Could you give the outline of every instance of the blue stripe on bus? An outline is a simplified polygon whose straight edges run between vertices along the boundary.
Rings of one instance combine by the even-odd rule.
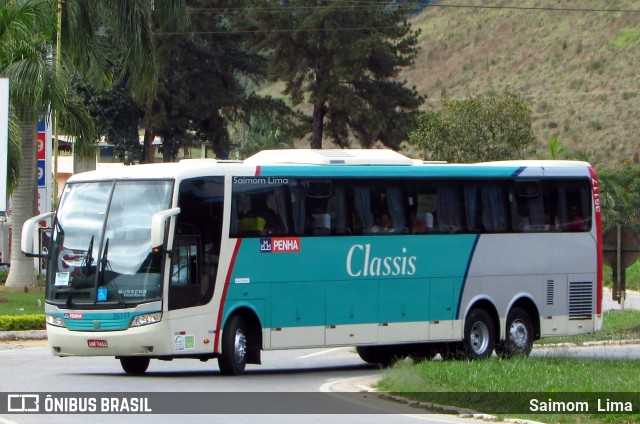
[[[468,261],[464,276],[462,286],[459,295],[458,304],[456,314],[456,318],[460,320],[460,310],[462,303],[462,299],[466,285],[469,272],[478,243],[480,238],[480,234],[478,234],[471,250]]]
[[[515,177],[519,176],[527,167],[523,166],[515,170],[512,176]]]

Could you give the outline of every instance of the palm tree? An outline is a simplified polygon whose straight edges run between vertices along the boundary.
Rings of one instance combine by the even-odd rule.
[[[83,140],[95,140],[95,130],[89,115],[77,99],[69,97],[69,75],[64,66],[54,70],[52,41],[55,33],[55,4],[49,0],[0,0],[0,75],[10,79],[10,103],[20,134],[22,158],[19,183],[12,194],[12,227],[14,236],[11,243],[11,266],[6,285],[18,288],[36,284],[33,260],[21,256],[20,235],[25,220],[35,215],[37,188],[36,164],[37,156],[37,121],[49,111],[58,111],[68,130]]]
[[[23,287],[35,284],[35,272],[33,261],[21,256],[19,241],[24,221],[34,215],[37,191],[36,178],[36,121],[48,111],[55,111],[66,133],[77,136],[77,146],[91,146],[97,139],[93,122],[79,100],[70,97],[69,70],[82,75],[90,84],[108,86],[112,73],[99,48],[106,43],[115,43],[121,48],[124,68],[131,77],[133,90],[138,99],[147,101],[155,92],[157,68],[151,28],[151,12],[158,10],[159,28],[178,28],[188,20],[184,0],[32,0],[0,0],[0,75],[10,78],[10,101],[18,121],[22,145],[23,159],[19,183],[12,195],[12,227],[11,266],[6,286]],[[56,16],[60,16],[62,23],[60,31],[61,48],[57,52],[53,49],[57,26]],[[54,60],[56,52],[59,67]]]
[[[51,9],[52,3],[39,0],[11,1],[6,0],[0,3],[0,71],[3,77],[8,77],[10,82],[10,103],[19,127],[23,157],[20,169],[20,181],[12,195],[12,222],[13,234],[11,246],[11,263],[17,266],[11,268],[7,282],[7,286],[16,286],[31,285],[35,283],[35,276],[33,261],[24,261],[20,256],[19,232],[25,220],[34,215],[34,208],[36,180],[36,161],[37,156],[36,145],[36,118],[39,112],[43,112],[42,104],[37,103],[42,100],[44,81],[36,73],[46,67],[47,47],[46,41],[55,27],[55,11]]]
[[[7,191],[9,195],[14,191],[19,181],[20,172],[20,168],[22,165],[22,156],[20,134],[16,116],[11,110],[10,112],[8,138],[9,143],[8,147],[7,168]]]
[[[189,20],[187,11],[186,0],[65,0],[62,4],[62,18],[61,39],[63,48],[80,74],[84,75],[95,85],[108,84],[112,73],[103,59],[109,56],[101,53],[100,47],[106,43],[117,46],[121,53],[122,68],[130,77],[133,94],[135,99],[145,104],[145,155],[143,162],[151,162],[151,146],[154,136],[151,126],[153,115],[152,105],[156,87],[158,67],[156,60],[154,29],[162,31],[173,31],[182,30],[187,27]]]

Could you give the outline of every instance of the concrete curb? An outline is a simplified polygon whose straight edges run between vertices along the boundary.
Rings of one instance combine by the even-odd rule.
[[[455,406],[445,405],[429,402],[412,400],[402,396],[388,394],[387,398],[396,402],[430,411],[443,411],[443,413],[451,414],[452,413],[461,418],[472,418],[476,420],[483,421],[497,422],[498,421],[515,424],[546,424],[541,422],[517,418],[500,418],[496,415],[484,413],[465,408]],[[363,392],[377,393],[377,389],[371,386],[376,384],[378,380],[365,379],[358,384],[352,386]]]
[[[28,331],[0,331],[0,341],[5,341],[28,340],[47,340],[46,330],[30,330]]]

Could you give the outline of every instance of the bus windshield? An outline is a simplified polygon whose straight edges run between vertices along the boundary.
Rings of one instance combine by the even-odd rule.
[[[169,208],[173,181],[151,181],[108,181],[68,184],[65,188],[54,224],[48,270],[46,298],[48,302],[72,308],[77,307],[103,308],[123,307],[161,299],[161,289],[163,258],[161,251],[154,252],[151,245],[151,222],[153,213]]]

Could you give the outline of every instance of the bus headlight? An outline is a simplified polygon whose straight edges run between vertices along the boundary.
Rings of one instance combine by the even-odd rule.
[[[131,322],[130,327],[142,326],[155,323],[161,321],[162,315],[163,313],[159,312],[157,313],[145,314],[136,316]]]
[[[67,327],[65,322],[63,318],[57,316],[46,314],[45,317],[46,323],[51,325],[53,326],[62,327],[66,328]]]

